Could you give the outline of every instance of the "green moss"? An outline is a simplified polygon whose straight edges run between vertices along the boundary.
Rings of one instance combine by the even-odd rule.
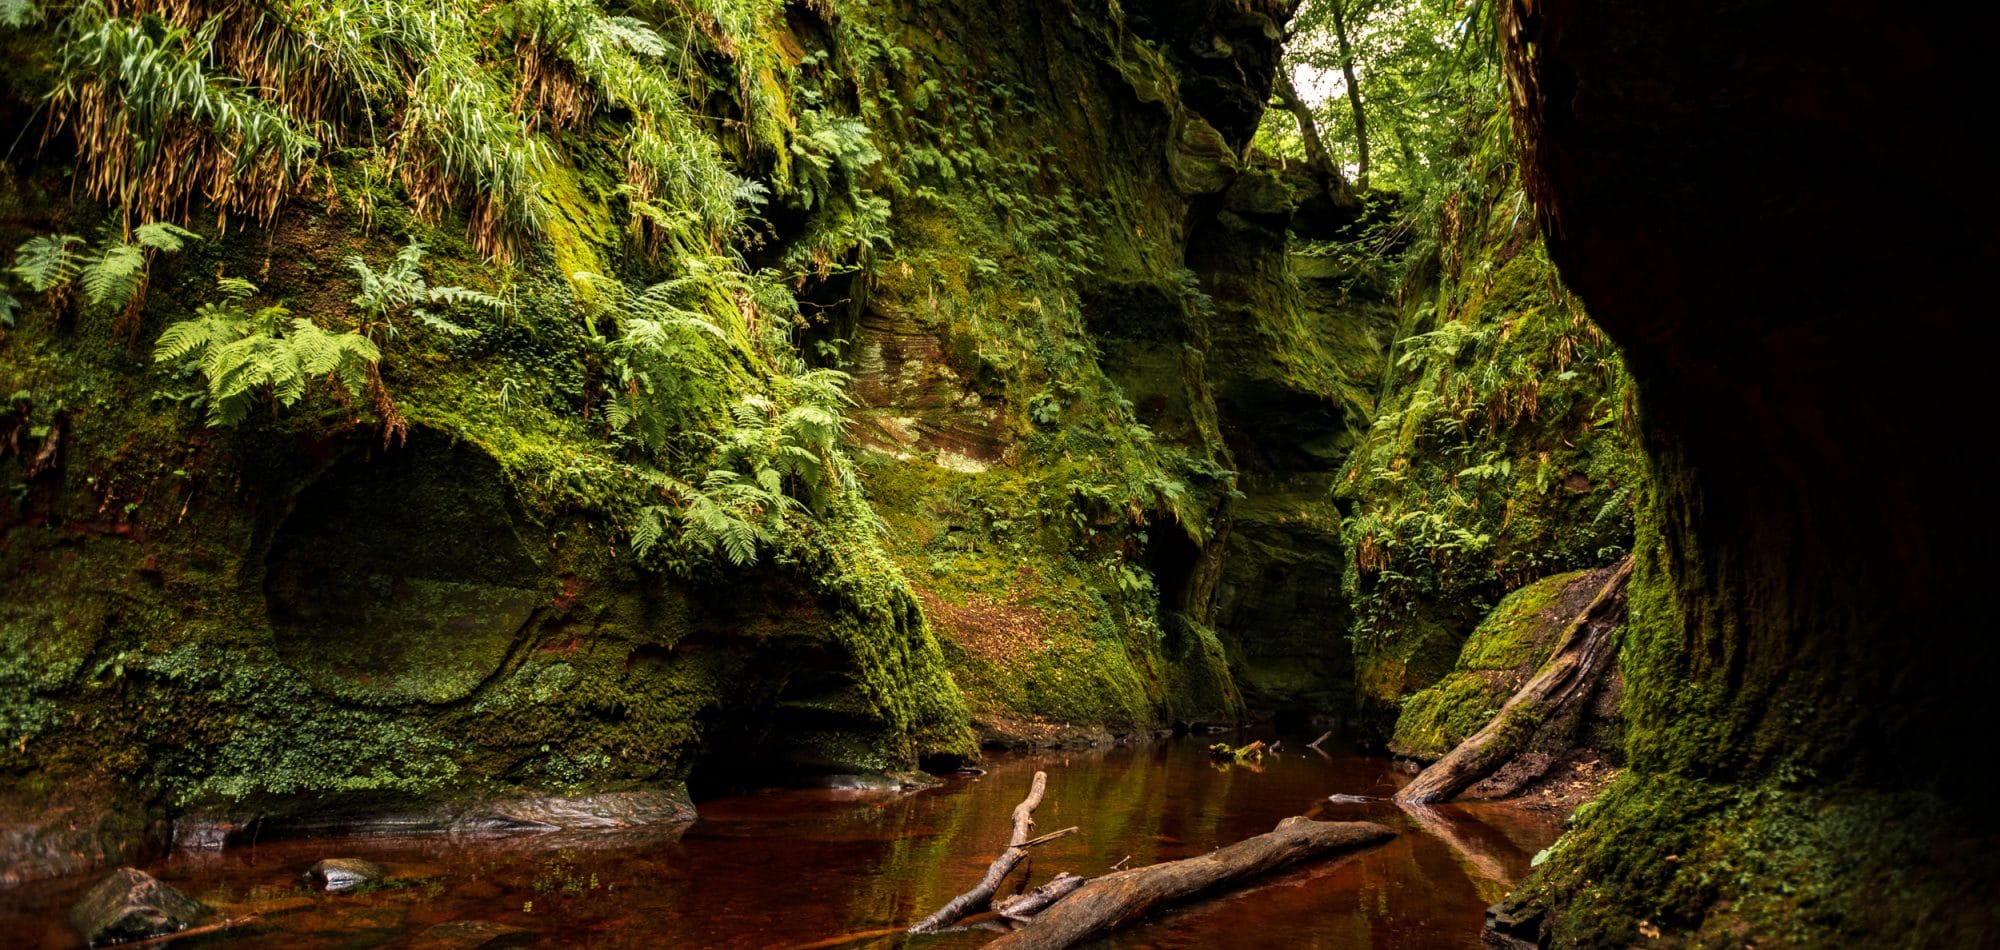
[[[1444,237],[1450,253],[1432,294],[1411,295],[1373,428],[1348,462],[1338,492],[1356,505],[1342,532],[1349,556],[1342,587],[1355,609],[1355,642],[1365,700],[1378,711],[1447,674],[1467,633],[1503,593],[1552,574],[1609,563],[1629,548],[1634,498],[1646,481],[1633,431],[1630,388],[1616,348],[1589,322],[1577,301],[1562,289],[1531,224],[1496,216],[1470,216],[1461,233]],[[1476,691],[1452,697],[1459,716],[1472,717],[1483,704]]]
[[[581,303],[594,303],[599,292],[588,279],[578,279],[578,274],[607,275],[612,271],[604,248],[616,246],[615,233],[610,219],[609,196],[601,192],[602,186],[566,166],[549,170],[543,181],[542,196],[547,207],[547,216],[542,224],[548,239],[548,252],[558,275],[567,281]]]
[[[875,455],[865,467],[871,497],[890,523],[889,550],[927,603],[931,625],[943,641],[952,674],[978,717],[989,724],[1033,721],[1127,732],[1151,729],[1177,716],[1229,717],[1229,698],[1204,684],[1228,681],[1219,657],[1174,657],[1159,625],[1157,595],[1114,549],[1092,557],[1069,546],[1071,527],[1033,514],[1038,479],[1021,472],[962,473],[917,460],[901,461]],[[1183,667],[1205,672],[1181,681],[1160,681]]]
[[[1272,233],[1237,254],[1190,250],[1188,186],[1216,184],[1238,161],[1216,130],[1178,101],[1171,51],[1090,12],[1084,30],[1046,32],[1001,8],[886,5],[845,10],[820,30],[765,16],[746,35],[701,36],[657,70],[702,99],[634,105],[641,70],[582,76],[601,107],[584,123],[539,116],[521,132],[548,151],[516,179],[474,195],[463,170],[419,205],[407,190],[437,156],[386,153],[360,133],[321,154],[326,190],[297,195],[265,226],[242,221],[155,267],[135,346],[99,317],[79,320],[35,300],[0,341],[0,391],[29,390],[34,428],[63,422],[65,470],[30,483],[15,458],[0,459],[16,508],[0,520],[0,577],[39,598],[0,612],[0,723],[19,734],[0,746],[0,785],[45,793],[77,775],[115,776],[131,802],[294,806],[318,796],[437,797],[497,790],[681,781],[719,747],[768,745],[809,767],[904,768],[927,756],[973,756],[967,701],[985,715],[1125,731],[1242,714],[1229,657],[1240,636],[1210,610],[1222,526],[1239,484],[1230,428],[1292,398],[1342,417],[1341,436],[1309,446],[1310,479],[1243,500],[1244,539],[1276,565],[1290,535],[1309,539],[1314,565],[1336,557],[1323,487],[1380,365],[1379,333],[1351,328],[1340,305],[1307,306]],[[685,557],[665,573],[641,565],[627,541],[639,507],[672,503],[659,474],[699,481],[742,398],[771,394],[774,374],[800,356],[830,362],[862,313],[932,334],[961,388],[951,396],[992,442],[949,457],[896,445],[866,466],[874,504],[842,491],[791,522],[750,571]],[[205,430],[175,381],[147,361],[145,343],[210,295],[216,273],[240,277],[330,329],[354,324],[348,254],[379,263],[412,238],[427,246],[430,283],[474,287],[511,301],[506,315],[453,315],[478,331],[455,337],[413,320],[383,338],[385,392],[410,425],[410,446],[387,450],[377,407],[322,395],[233,431]],[[582,270],[629,284],[690,280],[687,301],[724,331],[663,436],[644,439],[611,418],[606,399],[671,380],[635,378]],[[88,232],[116,212],[50,202],[74,156],[48,154],[7,169],[8,244],[34,230]],[[478,97],[523,77],[509,55],[514,7],[448,13],[447,51],[477,59]],[[1020,657],[987,650],[949,615],[996,604],[1033,620],[1036,645]],[[849,114],[866,121],[879,162],[801,136]],[[1158,109],[1102,84],[1099,62],[1123,63]],[[765,184],[765,221],[739,232],[750,180]],[[672,167],[635,148],[637,129],[673,139]],[[1287,612],[1287,650],[1303,644],[1311,601]],[[406,91],[392,84],[379,102],[383,118],[405,119]],[[973,54],[948,36],[988,35],[1006,55]],[[349,498],[307,532],[322,488]],[[508,264],[489,260],[494,227],[511,239]],[[791,310],[784,295],[852,306]],[[438,451],[466,462],[423,475]],[[736,252],[777,266],[756,277]],[[438,572],[380,570],[400,558]],[[354,550],[321,550],[337,534]]]
[[[1552,939],[1559,947],[1639,944],[1642,929],[1670,932],[1697,946],[1872,944],[1888,933],[1911,946],[1959,945],[2000,928],[2000,915],[1982,889],[2000,867],[1990,850],[1969,846],[1970,831],[1940,799],[1923,793],[1798,785],[1779,779],[1753,785],[1706,782],[1695,777],[1625,773],[1598,799],[1578,812],[1574,825],[1538,862],[1544,866],[1509,901],[1551,911]]]
[[[1542,578],[1508,594],[1466,639],[1453,671],[1438,682],[1405,698],[1390,746],[1396,754],[1427,761],[1437,759],[1483,727],[1549,656],[1572,616],[1557,609],[1574,584],[1590,572],[1574,572]]]

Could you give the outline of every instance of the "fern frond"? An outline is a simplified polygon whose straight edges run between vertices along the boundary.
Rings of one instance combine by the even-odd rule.
[[[36,292],[45,292],[68,283],[76,277],[80,267],[74,247],[84,243],[82,238],[72,235],[42,235],[30,239],[18,247],[11,272]]]
[[[187,240],[201,240],[200,236],[196,233],[166,222],[151,222],[137,226],[134,232],[137,243],[143,247],[173,253],[182,250]]]
[[[628,16],[595,17],[592,30],[596,37],[626,50],[634,55],[646,58],[660,58],[670,50],[665,40],[644,22]]]
[[[659,542],[663,534],[663,526],[667,513],[663,507],[653,506],[639,510],[638,519],[632,530],[631,542],[634,551],[642,556],[649,553]]]
[[[479,335],[479,330],[463,326],[444,319],[424,310],[418,310],[413,312],[420,322],[449,336],[464,338]]]
[[[728,523],[720,538],[726,555],[732,564],[739,567],[747,567],[755,564],[757,559],[757,532],[748,522],[737,520]]]
[[[167,327],[156,343],[154,357],[156,363],[177,362],[199,357],[205,359],[208,350],[244,336],[249,330],[247,319],[238,311],[230,307],[204,303],[197,311],[196,319],[177,322]]]
[[[294,318],[292,325],[292,330],[287,339],[288,348],[302,375],[313,376],[331,373],[338,367],[344,356],[344,352],[337,335],[328,333],[305,318]]]
[[[146,262],[144,249],[137,245],[119,243],[110,246],[84,266],[81,272],[81,282],[91,306],[102,311],[124,309],[138,289]]]
[[[44,15],[34,0],[0,0],[0,26],[13,27],[25,27],[39,22]]]
[[[428,298],[431,303],[451,305],[469,305],[481,307],[496,312],[504,312],[508,307],[508,303],[500,297],[467,288],[455,286],[428,288]]]

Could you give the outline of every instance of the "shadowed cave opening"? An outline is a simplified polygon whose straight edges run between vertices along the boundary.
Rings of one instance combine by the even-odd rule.
[[[462,698],[498,669],[543,601],[540,570],[517,532],[518,515],[497,461],[473,447],[419,431],[398,448],[352,447],[301,492],[273,536],[266,556],[265,597],[278,648],[283,657],[320,688],[362,702],[448,702]]]
[[[875,743],[883,727],[855,676],[853,658],[828,643],[791,642],[744,657],[746,668],[736,697],[724,704],[705,730],[703,754],[686,780],[696,801],[767,787],[841,784],[842,778],[880,769]],[[712,649],[730,649],[722,644],[709,644]]]

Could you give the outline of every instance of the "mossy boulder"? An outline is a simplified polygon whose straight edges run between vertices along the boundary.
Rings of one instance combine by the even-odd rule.
[[[1426,762],[1438,759],[1483,727],[1550,656],[1564,632],[1602,587],[1606,570],[1569,572],[1545,577],[1508,594],[1465,640],[1454,670],[1436,683],[1405,698],[1389,747],[1394,754]]]
[[[73,928],[90,945],[117,943],[165,936],[191,927],[209,914],[209,909],[176,889],[141,871],[125,867],[113,871],[83,895],[71,909],[68,918]]]

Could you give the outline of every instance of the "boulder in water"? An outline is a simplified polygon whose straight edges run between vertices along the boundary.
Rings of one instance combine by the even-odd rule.
[[[439,924],[428,929],[417,939],[416,946],[424,950],[497,950],[502,947],[524,946],[534,941],[535,933],[525,928],[492,921],[458,920]]]
[[[184,930],[209,912],[206,907],[174,888],[141,871],[121,866],[89,890],[70,910],[69,921],[88,943],[95,945],[150,938]]]
[[[389,874],[388,868],[378,863],[356,858],[328,858],[315,863],[301,876],[312,885],[329,892],[347,892],[386,879]]]

